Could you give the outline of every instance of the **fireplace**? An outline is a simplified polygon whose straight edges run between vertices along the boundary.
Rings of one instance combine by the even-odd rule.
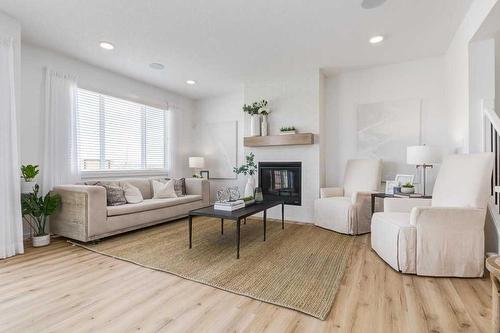
[[[259,182],[259,186],[262,190],[265,199],[281,199],[285,201],[285,204],[301,206],[301,162],[258,162]]]

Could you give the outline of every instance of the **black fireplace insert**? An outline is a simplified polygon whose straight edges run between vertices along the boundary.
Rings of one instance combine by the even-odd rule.
[[[301,162],[258,162],[259,182],[259,186],[262,190],[265,199],[280,199],[285,201],[285,204],[301,206]]]

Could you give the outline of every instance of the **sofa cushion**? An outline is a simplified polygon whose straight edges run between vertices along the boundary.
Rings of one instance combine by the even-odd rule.
[[[151,185],[153,180],[165,183],[171,180],[172,178],[174,181],[174,189],[177,196],[179,197],[187,194],[186,189],[185,178],[178,178],[158,177],[152,177],[151,179],[150,177],[151,183]]]
[[[80,182],[75,183],[81,185],[98,186],[108,185],[113,186],[120,186],[119,182],[115,180],[87,180],[89,181],[81,182]]]
[[[124,184],[127,183],[138,188],[140,191],[142,195],[143,199],[150,199],[154,196],[153,195],[150,182],[148,178],[123,178],[125,179],[120,179],[119,183],[122,188]]]
[[[123,205],[127,203],[127,201],[124,194],[124,190],[119,186],[107,185],[99,182],[95,185],[98,186],[102,186],[106,189],[107,205],[108,206],[116,206]]]
[[[202,195],[187,195],[182,197],[162,199],[145,199],[143,202],[135,204],[127,204],[119,206],[111,206],[107,207],[107,216],[113,216],[131,214],[151,210],[158,209],[166,207],[175,206],[181,204],[202,200]]]
[[[164,183],[154,180],[151,181],[152,184],[153,190],[153,199],[175,198],[177,197],[177,195],[174,188],[175,182],[174,180],[166,181],[168,182]]]
[[[144,200],[141,191],[136,187],[128,183],[123,183],[122,189],[123,187],[125,197],[127,201],[127,203],[131,203],[133,204],[142,202]]]

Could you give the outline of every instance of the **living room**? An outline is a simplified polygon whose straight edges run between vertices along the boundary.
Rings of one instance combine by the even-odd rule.
[[[500,4],[495,0],[446,0],[434,1],[356,0],[304,2],[231,2],[197,3],[174,1],[28,1],[0,0],[1,173],[0,256],[0,331],[132,331],[297,331],[302,332],[363,331],[500,331],[500,309],[497,289],[500,276],[500,170],[498,100],[494,98],[500,89]]]

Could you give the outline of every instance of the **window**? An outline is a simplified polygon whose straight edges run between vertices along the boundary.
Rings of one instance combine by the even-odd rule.
[[[168,168],[167,161],[168,116],[167,111],[82,89],[78,89],[78,141],[79,165],[81,171],[132,170],[156,170]]]

